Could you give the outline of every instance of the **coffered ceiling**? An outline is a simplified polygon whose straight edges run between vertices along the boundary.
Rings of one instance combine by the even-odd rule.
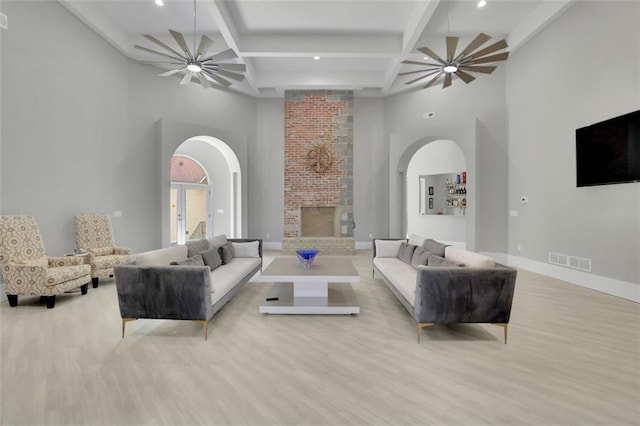
[[[237,62],[247,64],[246,79],[230,88],[257,97],[282,96],[287,89],[351,89],[361,96],[385,96],[414,88],[405,84],[412,76],[398,77],[399,72],[412,69],[400,62],[406,59],[423,60],[416,48],[426,46],[437,52],[445,52],[445,35],[459,36],[461,49],[482,31],[495,39],[506,38],[512,53],[577,0],[487,0],[487,5],[479,9],[475,0],[196,0],[195,17],[197,40],[204,34],[215,40],[211,53],[231,48],[239,55]],[[164,6],[157,6],[153,0],[58,0],[61,4],[125,55],[135,60],[158,60],[156,56],[132,48],[135,44],[157,48],[141,35],[150,34],[171,46],[176,46],[167,29],[182,32],[190,46],[194,44],[194,0],[164,0]],[[442,90],[440,84],[426,90]],[[166,78],[178,80],[178,75]],[[489,74],[478,78],[492,78]]]

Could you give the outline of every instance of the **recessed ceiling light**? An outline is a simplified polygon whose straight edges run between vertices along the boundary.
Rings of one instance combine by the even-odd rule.
[[[424,60],[428,60],[431,59],[427,56],[424,56],[423,58]]]
[[[163,6],[164,4],[163,0],[155,0],[155,4],[159,6]]]
[[[485,0],[480,0],[477,5],[478,8],[480,8],[484,7],[487,3],[487,1]]]
[[[320,58],[320,56],[316,55],[312,58],[315,60],[319,60]]]

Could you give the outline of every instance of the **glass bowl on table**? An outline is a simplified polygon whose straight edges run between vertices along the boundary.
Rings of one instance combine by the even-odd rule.
[[[311,267],[316,256],[320,251],[316,249],[300,249],[295,251],[303,269],[304,268],[311,268]]]

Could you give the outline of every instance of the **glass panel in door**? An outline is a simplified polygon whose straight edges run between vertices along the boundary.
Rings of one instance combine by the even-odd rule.
[[[207,197],[208,189],[185,188],[185,240],[194,240],[204,238],[206,238],[207,206]]]
[[[178,214],[179,216],[178,207],[178,203],[179,187],[172,186],[170,190],[170,239],[171,243],[176,243],[178,240]]]

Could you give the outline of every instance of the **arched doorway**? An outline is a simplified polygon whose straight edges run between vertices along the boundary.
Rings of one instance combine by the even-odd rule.
[[[171,160],[171,182],[170,201],[171,205],[170,216],[170,238],[171,244],[183,244],[187,241],[209,237],[207,230],[211,228],[210,201],[209,203],[210,188],[208,175],[200,163],[190,157],[182,155],[174,155]]]
[[[406,233],[427,236],[434,239],[465,248],[467,230],[466,221],[467,189],[466,180],[466,161],[463,151],[454,141],[441,139],[430,141],[425,141],[423,145],[415,151],[408,163],[405,176],[405,213]]]
[[[185,202],[189,202],[188,198],[190,194],[197,213],[188,224],[188,205],[187,211],[182,213],[184,238],[190,239],[202,236],[209,237],[219,234],[224,234],[231,238],[242,236],[242,214],[241,173],[239,161],[232,149],[221,140],[210,136],[196,136],[183,141],[175,150],[173,157],[187,158],[201,167],[202,173],[198,174],[192,170],[193,175],[187,179],[191,180],[206,179],[206,183],[202,182],[198,183],[190,182],[176,185],[172,176],[170,222],[174,221],[173,201],[174,193],[177,201],[181,190]],[[176,222],[176,237],[180,234],[179,222]],[[175,216],[177,221],[178,210],[176,202]],[[197,226],[192,230],[189,226]],[[203,220],[202,211],[206,216]],[[204,202],[204,206],[198,204]],[[191,232],[196,232],[195,236]]]

